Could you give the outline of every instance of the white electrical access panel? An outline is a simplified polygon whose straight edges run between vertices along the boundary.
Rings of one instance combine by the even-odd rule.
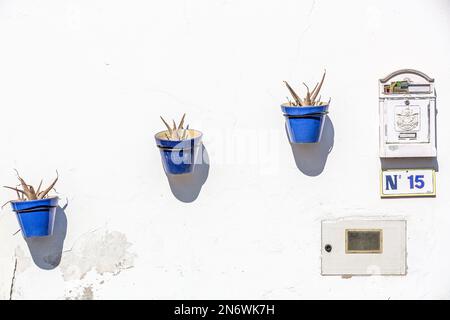
[[[352,218],[350,219],[326,220],[322,221],[322,238],[321,263],[322,275],[354,276],[355,275],[406,275],[406,220],[399,219],[377,218],[370,219],[366,218],[356,219]]]
[[[436,142],[436,97],[434,87],[434,79],[419,71],[411,69],[404,69],[393,72],[384,78],[379,80],[379,109],[380,119],[379,132],[380,154],[380,158],[423,157],[437,157]]]

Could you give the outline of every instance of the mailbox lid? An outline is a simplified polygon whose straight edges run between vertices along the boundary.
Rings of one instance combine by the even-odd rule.
[[[380,98],[386,97],[405,96],[435,96],[434,85],[434,79],[429,77],[424,73],[420,71],[412,69],[403,69],[392,72],[384,78],[379,80],[379,92]]]

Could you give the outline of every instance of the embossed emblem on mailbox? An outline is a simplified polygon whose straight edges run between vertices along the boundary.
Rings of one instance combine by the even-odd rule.
[[[404,107],[400,106],[396,108],[396,131],[402,132],[407,131],[405,132],[418,131],[420,127],[419,118],[420,120],[420,114],[417,106],[410,107],[408,106]]]

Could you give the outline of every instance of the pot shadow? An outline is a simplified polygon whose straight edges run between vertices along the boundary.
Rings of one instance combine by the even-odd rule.
[[[63,206],[65,207],[58,206],[56,209],[54,227],[52,235],[47,237],[36,237],[25,239],[35,265],[44,270],[51,270],[57,267],[60,263],[63,250],[63,246],[67,231],[67,217],[65,213],[68,203]]]
[[[331,152],[334,144],[334,127],[328,115],[324,118],[324,126],[320,142],[307,144],[291,144],[291,146],[297,168],[303,173],[308,176],[318,176],[323,172],[328,156]],[[287,128],[285,128],[288,139],[289,139]]]
[[[200,192],[203,185],[206,181],[208,177],[209,173],[209,156],[207,151],[203,144],[197,157],[194,165],[193,172],[186,174],[176,175],[166,174],[172,192],[175,197],[182,202],[189,203],[195,201],[199,195]]]

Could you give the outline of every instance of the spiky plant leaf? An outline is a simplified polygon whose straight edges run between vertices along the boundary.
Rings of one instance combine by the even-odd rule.
[[[178,129],[183,129],[184,122],[186,114],[184,113],[181,120],[180,121],[179,126],[178,124]]]
[[[169,125],[164,119],[161,115],[160,117],[161,119],[165,125],[169,132],[170,137],[172,134],[172,129]]]
[[[172,126],[171,126],[161,117],[167,129],[169,134],[165,133],[164,132],[165,137],[169,140],[182,140],[186,139],[188,135],[185,134],[190,132],[184,130],[183,131],[184,127],[185,118],[186,114],[183,114],[183,115],[178,125],[178,127],[175,121],[173,120]]]
[[[324,70],[324,73],[320,82],[317,88],[313,94],[311,98],[313,99],[311,100],[315,100],[320,91],[324,81],[326,73],[326,70]]]
[[[55,179],[48,188],[42,191],[37,195],[38,199],[43,199],[54,187],[57,181],[58,181],[59,175],[58,171],[56,171],[57,175],[57,177]]]
[[[297,105],[302,106],[302,102],[300,98],[297,94],[288,83],[287,81],[284,81],[285,84],[288,89],[289,90]]]
[[[307,83],[303,83],[304,85],[307,89],[307,94],[305,100],[305,105],[311,105],[311,95],[309,89],[309,87],[305,84]]]

